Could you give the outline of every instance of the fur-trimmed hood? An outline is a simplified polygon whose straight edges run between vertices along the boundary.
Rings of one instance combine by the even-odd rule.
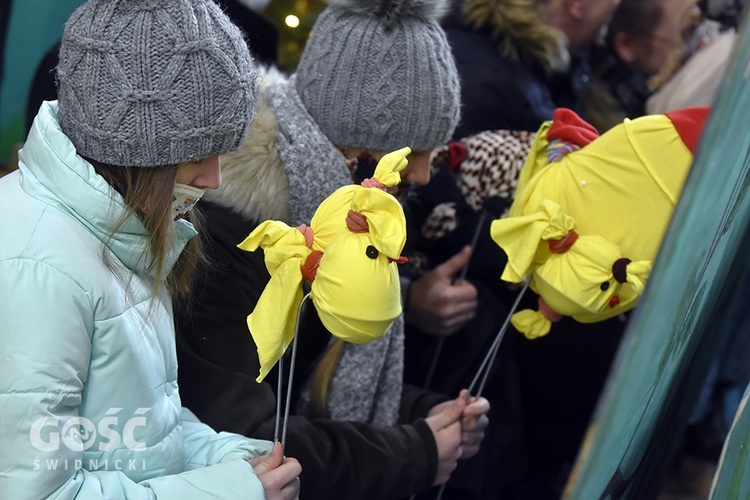
[[[476,31],[488,31],[502,53],[517,60],[525,58],[534,58],[548,72],[566,71],[570,64],[570,56],[565,35],[559,30],[545,23],[544,0],[466,0],[456,5],[457,12],[466,24]]]
[[[284,221],[294,226],[309,222],[319,204],[339,187],[353,183],[351,174],[344,155],[325,135],[303,105],[296,90],[295,75],[285,78],[276,71],[264,73],[257,114],[248,137],[239,151],[222,156],[222,169],[224,180],[221,188],[211,193],[207,199],[258,222],[271,219]]]
[[[266,95],[261,91],[257,112],[252,124],[248,137],[239,150],[221,156],[222,185],[219,189],[207,191],[204,197],[209,201],[231,209],[251,220],[288,220],[289,213],[289,182],[277,149],[277,121]],[[272,84],[287,79],[277,68],[262,68],[261,90]]]

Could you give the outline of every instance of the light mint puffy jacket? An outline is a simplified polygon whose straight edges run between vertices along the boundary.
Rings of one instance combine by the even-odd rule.
[[[56,102],[44,103],[19,156],[20,169],[0,179],[0,499],[79,498],[173,498],[182,500],[206,498],[264,498],[263,488],[246,458],[269,453],[272,443],[214,431],[181,406],[178,389],[172,306],[165,288],[155,301],[150,300],[152,279],[140,255],[147,244],[147,233],[141,222],[131,217],[110,240],[108,234],[125,208],[122,198],[79,156],[58,125]],[[181,221],[174,223],[177,233],[171,257],[174,262],[188,239],[196,234],[191,224]]]

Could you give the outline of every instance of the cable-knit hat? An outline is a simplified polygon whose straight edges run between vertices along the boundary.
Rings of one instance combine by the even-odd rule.
[[[460,86],[454,59],[444,33],[438,22],[447,7],[445,0],[333,0],[317,19],[296,71],[296,87],[302,101],[323,132],[335,145],[387,151],[407,146],[416,151],[432,149],[448,141],[459,119]]]
[[[237,149],[246,137],[254,114],[257,95],[257,72],[241,32],[212,0],[88,0],[75,11],[65,25],[57,71],[60,126],[82,156],[107,164],[146,167],[163,166],[198,160]]]

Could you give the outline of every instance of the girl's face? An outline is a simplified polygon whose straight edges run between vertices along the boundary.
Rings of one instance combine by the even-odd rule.
[[[401,173],[402,182],[409,182],[420,185],[426,185],[430,179],[430,167],[431,151],[417,151],[407,155],[408,163],[404,170]]]
[[[179,165],[175,181],[176,183],[191,186],[200,189],[217,189],[221,183],[221,176],[219,156],[211,156],[199,161],[183,163]]]
[[[400,172],[401,179],[401,183],[406,184],[411,183],[421,185],[426,185],[430,179],[430,163],[432,151],[429,150],[425,151],[418,151],[410,153],[407,157],[408,163],[406,167]],[[352,159],[365,152],[371,156],[377,162],[387,153],[383,152],[371,152],[356,148],[343,148],[342,152],[347,159]]]

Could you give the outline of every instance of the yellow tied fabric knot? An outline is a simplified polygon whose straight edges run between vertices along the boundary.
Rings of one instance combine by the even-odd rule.
[[[541,296],[538,298],[539,307],[538,311],[526,310],[521,311],[511,317],[511,322],[519,332],[523,333],[528,339],[535,339],[547,335],[551,328],[552,323],[561,320],[562,316],[550,307]]]
[[[645,289],[645,285],[652,269],[652,261],[638,261],[636,262],[631,262],[627,267],[627,283],[631,284],[636,294],[641,295]]]
[[[281,357],[293,339],[299,304],[303,296],[302,285],[303,278],[301,268],[311,251],[306,242],[305,236],[299,229],[290,227],[281,221],[264,221],[238,246],[241,250],[254,251],[260,247],[264,250],[265,262],[271,278],[259,299],[254,310],[247,318],[248,327],[257,347],[260,364],[260,372],[257,381],[262,381],[270,370]]]
[[[568,252],[561,254],[552,253],[532,271],[534,289],[554,311],[565,316],[571,316],[578,321],[589,323],[615,316],[632,307],[643,289],[639,284],[644,285],[651,262],[641,261],[628,264],[626,281],[622,282],[615,278],[612,271],[614,263],[623,258],[621,248],[609,241],[597,235],[580,235]]]
[[[576,225],[575,220],[563,212],[558,204],[549,200],[544,200],[535,212],[527,215],[494,220],[491,224],[490,232],[492,239],[507,253],[508,261],[501,278],[506,281],[517,283],[522,281],[524,275],[528,274],[534,263],[541,262],[550,251],[547,245],[541,245],[541,241],[563,239]]]
[[[363,215],[368,222],[370,235],[379,251],[394,260],[399,258],[406,242],[405,217],[401,204],[392,196],[380,190],[363,189],[354,193],[351,206],[352,210]]]
[[[322,252],[311,286],[310,297],[324,326],[336,337],[352,343],[365,343],[381,337],[401,313],[400,283],[396,265],[406,240],[406,220],[400,203],[382,188],[396,186],[400,181],[400,172],[407,165],[408,147],[384,155],[377,165],[373,179],[362,186],[351,185],[340,188],[326,198],[317,208],[309,227],[292,228],[279,221],[265,221],[238,246],[244,250],[253,251],[262,246],[265,252],[265,259],[271,278],[252,313],[248,317],[248,326],[257,345],[261,368],[257,381],[261,381],[280,358],[293,339],[302,292],[302,269],[312,252],[316,258]],[[348,227],[354,223],[354,232]],[[310,243],[310,227],[313,237]]]
[[[538,338],[547,335],[551,329],[552,322],[546,318],[541,312],[527,309],[517,312],[511,316],[511,324],[520,332],[524,334],[527,338],[532,339]]]
[[[388,153],[381,158],[376,166],[374,174],[374,178],[387,187],[393,187],[399,184],[401,180],[400,172],[408,165],[407,157],[411,152],[410,148],[406,147],[395,151]]]

